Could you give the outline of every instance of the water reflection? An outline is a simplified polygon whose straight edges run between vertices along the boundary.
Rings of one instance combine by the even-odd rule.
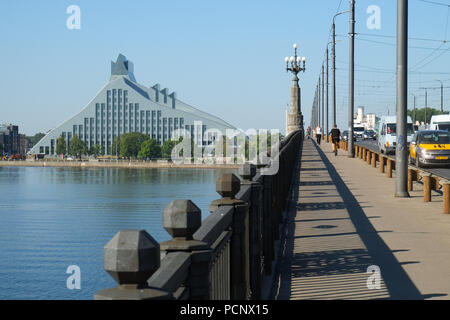
[[[174,199],[192,199],[202,210],[203,219],[208,215],[208,207],[211,201],[220,197],[215,191],[215,181],[222,172],[235,172],[231,170],[193,169],[134,169],[112,168],[32,168],[0,167],[0,260],[0,299],[90,299],[97,290],[112,286],[114,282],[103,270],[103,247],[119,229],[145,229],[159,242],[168,240],[169,236],[162,226],[161,214],[164,207]],[[66,289],[66,267],[72,264],[80,265],[82,273],[82,289],[73,291]]]

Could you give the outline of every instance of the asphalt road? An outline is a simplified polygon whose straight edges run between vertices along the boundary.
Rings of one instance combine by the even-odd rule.
[[[419,169],[433,174],[440,177],[450,180],[450,168],[428,167],[430,168],[421,168]],[[378,152],[379,152],[379,148],[377,142],[377,140],[357,140],[356,144]],[[392,154],[388,156],[394,159],[396,154]],[[410,166],[415,167],[414,165],[410,165]]]

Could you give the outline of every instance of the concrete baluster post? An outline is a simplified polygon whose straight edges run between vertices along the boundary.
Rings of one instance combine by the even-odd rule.
[[[446,214],[450,214],[450,181],[448,180],[442,180],[441,182],[443,189],[443,202],[444,204],[443,209],[443,213]]]
[[[124,230],[119,232],[104,246],[104,268],[114,279],[118,283],[118,287],[99,291],[94,296],[94,300],[151,300],[172,299],[171,293],[155,288],[148,287],[147,280],[160,266],[160,246],[145,230]]]
[[[380,165],[380,173],[384,173],[385,172],[385,168],[386,160],[384,156],[380,155],[379,157]]]
[[[408,191],[413,191],[413,182],[416,181],[416,171],[413,169],[412,168],[408,168]]]
[[[256,166],[250,163],[246,163],[240,167],[238,173],[244,179],[241,183],[241,185],[251,185],[251,204],[249,208],[249,267],[251,271],[250,276],[250,298],[253,300],[260,300],[262,291],[262,272],[263,274],[262,265],[262,216],[262,186],[260,183],[252,181],[252,179],[256,174]]]
[[[173,238],[160,244],[161,251],[165,254],[182,251],[190,253],[191,257],[191,263],[188,278],[185,285],[189,288],[191,300],[208,300],[211,294],[210,271],[211,251],[206,243],[193,239],[193,234],[198,230],[201,225],[201,211],[191,200],[173,200],[163,211],[163,227]]]
[[[281,213],[280,210],[280,191],[281,191],[279,187],[280,179],[279,170],[278,173],[272,176],[272,201],[273,211],[272,222],[273,222],[272,226],[274,241],[279,240],[279,229],[278,227],[281,219],[280,218]]]
[[[389,158],[387,158],[387,166],[386,173],[388,178],[392,178],[392,169],[393,171],[392,164],[392,160]]]
[[[431,202],[431,174],[427,172],[421,172],[421,176],[423,180],[424,201],[425,202]]]
[[[234,207],[234,212],[233,217],[230,256],[230,282],[231,287],[230,294],[232,300],[245,300],[249,298],[250,285],[249,284],[249,228],[248,205],[242,200],[235,199],[235,195],[240,191],[240,181],[238,177],[233,174],[223,174],[216,180],[216,191],[223,197],[212,202],[210,206],[210,211],[214,211],[221,206],[225,205]]]
[[[272,223],[272,188],[271,190],[272,182],[272,176],[267,175],[263,177],[263,240],[263,245],[264,267],[265,275],[270,275],[272,272],[272,261],[274,258],[274,246],[273,235],[271,227]]]

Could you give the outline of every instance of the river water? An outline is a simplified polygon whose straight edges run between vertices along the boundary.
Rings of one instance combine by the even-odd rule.
[[[173,199],[190,199],[201,209],[203,220],[208,214],[208,207],[211,201],[220,197],[215,191],[215,181],[220,174],[234,170],[192,169],[161,169],[67,168],[0,167],[0,299],[92,299],[95,291],[116,286],[115,281],[103,270],[103,247],[120,229],[144,229],[159,242],[169,240],[170,236],[162,227],[162,211]],[[66,282],[69,276],[66,272],[70,265],[79,266],[81,273],[81,289],[68,290]]]

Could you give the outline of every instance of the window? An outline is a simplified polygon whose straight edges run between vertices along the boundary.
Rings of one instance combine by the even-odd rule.
[[[396,135],[396,124],[387,124],[387,134]],[[414,134],[414,129],[412,124],[408,123],[407,126],[407,135],[411,135]]]
[[[449,144],[450,142],[450,134],[447,132],[433,132],[431,133],[424,133],[421,138],[419,142],[426,144]]]

